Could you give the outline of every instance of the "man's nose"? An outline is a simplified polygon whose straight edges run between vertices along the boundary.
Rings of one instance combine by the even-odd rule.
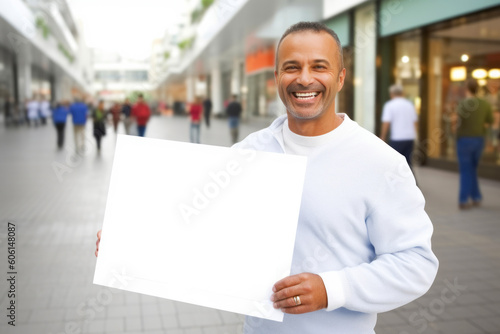
[[[313,77],[311,71],[307,68],[303,68],[300,73],[299,76],[296,81],[300,84],[304,86],[306,86],[310,85],[313,81]]]

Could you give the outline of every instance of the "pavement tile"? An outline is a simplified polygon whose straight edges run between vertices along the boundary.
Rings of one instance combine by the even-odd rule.
[[[478,334],[485,333],[481,329],[477,327],[470,322],[465,320],[454,320],[456,321],[435,322],[435,325],[438,327],[439,333],[448,334],[446,333],[461,334]]]
[[[485,318],[478,318],[471,320],[475,325],[484,331],[488,333],[499,333],[500,331],[500,318],[498,317],[489,317]]]
[[[163,327],[163,328],[167,329],[178,328],[179,326],[179,322],[177,316],[174,314],[164,314],[160,315]]]
[[[105,320],[105,333],[114,332],[124,332],[125,330],[125,318],[121,317],[123,318],[109,318]]]
[[[138,332],[142,330],[142,321],[141,317],[135,316],[137,317],[126,317],[125,320],[125,328],[126,332]]]
[[[143,328],[146,330],[158,330],[163,328],[161,317],[158,315],[149,316],[151,315],[146,315],[142,317],[143,323]]]

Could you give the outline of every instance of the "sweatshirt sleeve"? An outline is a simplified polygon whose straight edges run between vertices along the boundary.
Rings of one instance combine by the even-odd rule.
[[[398,157],[399,161],[393,169],[382,173],[378,176],[383,179],[381,187],[374,194],[374,200],[367,213],[365,222],[370,241],[376,255],[373,261],[335,271],[321,273],[327,293],[328,303],[327,311],[342,307],[358,312],[373,313],[389,311],[408,303],[427,292],[435,278],[439,262],[431,249],[432,223],[424,210],[425,202],[424,197],[416,185],[410,169],[402,156]]]

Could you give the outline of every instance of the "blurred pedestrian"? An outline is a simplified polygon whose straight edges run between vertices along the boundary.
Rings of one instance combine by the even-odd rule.
[[[189,108],[190,120],[190,139],[191,143],[200,143],[200,128],[202,109],[201,99],[198,97],[196,97],[195,102],[191,104]]]
[[[112,120],[113,128],[116,135],[118,129],[118,125],[120,121],[121,115],[121,107],[119,103],[118,102],[114,102],[112,108],[111,106],[110,112],[112,116]]]
[[[52,117],[57,133],[57,145],[58,149],[62,149],[64,145],[64,140],[65,128],[67,117],[69,113],[68,103],[67,101],[63,101],[59,103],[58,102],[52,113]]]
[[[13,116],[14,102],[12,97],[8,96],[7,96],[4,102],[4,123],[5,127],[9,127],[11,124],[15,124],[14,118]]]
[[[212,107],[212,103],[209,97],[206,97],[203,102],[203,109],[204,117],[206,124],[207,128],[210,127],[210,119]]]
[[[239,132],[239,127],[240,117],[242,110],[242,106],[237,100],[237,96],[233,94],[231,102],[227,106],[226,113],[228,117],[228,120],[230,131],[232,143],[234,144],[238,142]]]
[[[129,99],[127,98],[123,104],[122,106],[122,110],[121,110],[124,117],[123,121],[125,129],[125,133],[128,135],[130,135],[130,127],[132,123],[131,112],[132,108]]]
[[[88,109],[87,105],[80,100],[78,98],[70,107],[70,112],[72,116],[73,126],[74,132],[75,148],[77,152],[83,152],[85,149],[85,127],[87,119]]]
[[[33,124],[36,128],[39,124],[40,120],[40,111],[39,113],[40,108],[40,104],[38,100],[34,97],[32,97],[29,101],[26,106],[27,112],[27,116],[30,127]]]
[[[137,125],[137,131],[139,136],[143,137],[145,136],[146,126],[149,120],[151,113],[149,106],[144,102],[143,95],[139,93],[137,103],[132,107],[131,115],[134,119]]]
[[[479,206],[482,200],[477,173],[478,165],[481,157],[485,142],[486,126],[493,123],[492,109],[489,103],[485,100],[477,96],[479,85],[475,79],[468,79],[466,82],[466,98],[459,103],[457,107],[457,118],[454,127],[456,133],[457,141],[456,145],[460,176],[459,205],[459,209],[466,209],[470,207],[469,200],[472,200],[472,206]]]
[[[92,111],[93,129],[93,134],[96,140],[98,154],[101,152],[101,143],[102,137],[106,136],[106,123],[105,125],[106,117],[106,111],[104,107],[104,103],[101,99],[96,108]]]
[[[390,87],[389,90],[391,100],[385,103],[382,114],[382,126],[380,138],[385,141],[390,128],[390,138],[389,145],[405,157],[409,166],[412,167],[411,158],[415,140],[417,135],[418,123],[418,117],[415,109],[412,103],[404,98],[403,86],[396,84]]]
[[[45,95],[42,95],[42,97],[40,103],[40,110],[39,108],[41,124],[44,125],[46,124],[47,120],[47,118],[49,118],[51,113],[50,108],[50,104]]]

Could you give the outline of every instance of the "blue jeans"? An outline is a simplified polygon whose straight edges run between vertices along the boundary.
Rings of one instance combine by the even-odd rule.
[[[146,127],[145,125],[141,126],[142,125],[137,125],[138,136],[143,137],[145,136]]]
[[[200,123],[191,123],[190,128],[190,139],[191,143],[200,143]]]
[[[477,174],[477,170],[484,145],[484,137],[459,137],[457,140],[457,154],[459,166],[460,176],[459,204],[466,204],[470,198],[474,201],[480,201],[482,197],[480,192]]]

